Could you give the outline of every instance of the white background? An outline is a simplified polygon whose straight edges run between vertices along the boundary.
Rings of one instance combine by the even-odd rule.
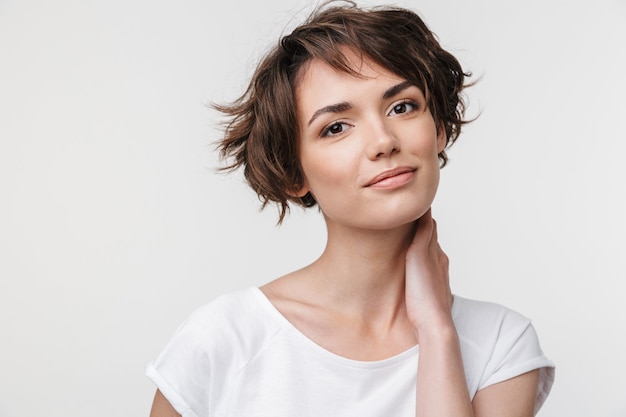
[[[226,291],[263,283],[315,259],[324,244],[324,228],[317,211],[294,210],[281,228],[275,227],[275,210],[258,213],[259,203],[237,175],[215,174],[216,115],[205,104],[235,99],[266,47],[308,13],[311,2],[290,0],[221,2],[188,0],[26,1],[0,0],[0,417],[147,415],[155,387],[144,375],[145,365],[156,356],[180,322],[194,309]],[[626,3],[622,0],[513,2],[444,0],[404,1],[395,3],[418,10],[441,40],[482,81],[469,91],[472,113],[483,112],[478,121],[468,127],[452,150],[433,212],[440,225],[440,242],[451,258],[452,289],[463,296],[502,302],[533,319],[545,351],[557,364],[557,379],[551,396],[539,415],[546,417],[626,417],[626,323],[625,280],[626,78]]]

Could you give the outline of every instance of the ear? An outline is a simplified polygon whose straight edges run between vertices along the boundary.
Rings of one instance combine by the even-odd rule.
[[[287,194],[292,197],[297,198],[301,198],[305,196],[306,194],[310,192],[310,188],[308,186],[305,179],[305,182],[299,189],[295,190],[287,190],[286,193]]]
[[[441,123],[438,128],[437,131],[437,153],[440,154],[445,148],[447,144],[447,136],[445,127],[443,123]]]

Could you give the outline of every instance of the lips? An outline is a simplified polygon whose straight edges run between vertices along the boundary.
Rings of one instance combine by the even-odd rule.
[[[411,167],[399,167],[397,168],[391,169],[383,172],[377,175],[368,181],[365,185],[365,187],[380,186],[386,186],[401,185],[411,179],[416,169]]]

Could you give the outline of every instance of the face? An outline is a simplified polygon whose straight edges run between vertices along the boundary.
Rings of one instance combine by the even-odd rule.
[[[438,154],[445,145],[445,130],[437,128],[422,92],[419,88],[367,59],[363,60],[353,54],[349,56],[361,78],[337,70],[318,60],[313,60],[304,68],[296,89],[299,130],[299,154],[304,177],[304,186],[298,193],[299,197],[310,191],[318,203],[327,221],[351,227],[378,229],[392,228],[407,224],[419,218],[432,204],[439,183],[439,165]]]

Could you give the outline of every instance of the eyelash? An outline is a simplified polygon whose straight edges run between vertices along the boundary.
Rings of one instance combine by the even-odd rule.
[[[335,121],[322,130],[320,137],[329,137],[336,136],[344,132],[345,132],[346,129],[342,128],[341,132],[337,132],[335,133],[331,132],[332,128],[336,126],[350,126],[348,123],[339,121]]]
[[[404,106],[408,105],[413,107],[413,109],[411,110],[405,110],[405,111],[401,113],[396,113],[399,114],[404,114],[409,113],[409,112],[418,110],[420,108],[419,104],[412,100],[410,100],[406,99],[393,105],[388,115],[395,111],[398,106]]]
[[[347,130],[346,126],[351,127],[348,123],[340,121],[334,121],[322,130],[320,137],[330,137],[339,135],[343,133]],[[397,110],[398,106],[409,106],[414,108],[396,114],[399,115],[409,113],[418,110],[421,106],[413,100],[406,99],[394,104],[391,109],[386,115],[390,115]],[[333,133],[332,129],[337,126],[342,126],[342,131]]]

